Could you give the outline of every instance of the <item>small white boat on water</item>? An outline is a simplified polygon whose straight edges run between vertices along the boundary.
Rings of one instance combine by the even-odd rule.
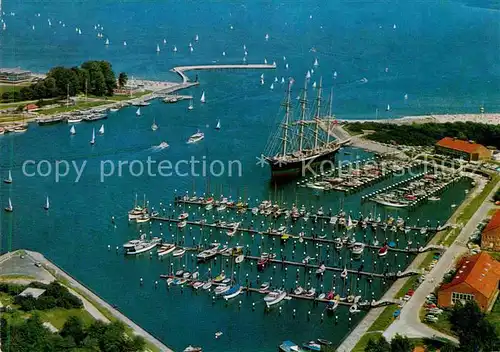
[[[286,291],[282,290],[277,290],[271,292],[264,297],[264,302],[266,303],[267,307],[277,304],[283,300],[287,295]]]
[[[269,282],[266,282],[262,283],[259,289],[260,294],[261,293],[264,293],[269,289],[270,285],[270,283]]]
[[[135,218],[137,224],[138,223],[144,223],[150,221],[150,217],[149,214],[143,214]]]
[[[202,287],[203,290],[207,290],[211,288],[213,284],[212,281],[209,281],[205,283]]]
[[[156,52],[159,53],[160,51],[160,47],[158,43],[156,47]]]
[[[8,199],[8,206],[3,209],[7,212],[13,212],[13,208],[10,196]]]
[[[294,294],[297,295],[302,295],[305,291],[303,287],[299,286],[294,289]]]
[[[221,295],[228,291],[232,287],[230,286],[225,284],[221,284],[215,288],[214,293],[216,295]]]
[[[220,121],[219,119],[218,121],[215,128],[216,130],[220,130],[221,126]]]
[[[173,52],[177,52],[178,50],[176,46],[174,44],[173,51]]]
[[[70,134],[73,135],[77,134],[76,133],[76,131],[75,126],[71,126],[70,130]]]
[[[45,211],[46,210],[49,210],[50,206],[49,199],[48,195],[46,198],[46,202],[44,206]]]
[[[177,249],[172,252],[172,256],[177,257],[183,256],[185,254],[186,250],[184,248],[180,248],[178,249]]]
[[[202,352],[202,348],[200,347],[192,346],[190,345],[184,349],[183,352]]]
[[[193,110],[194,108],[193,104],[193,100],[191,98],[190,100],[190,104],[189,102],[188,110]]]
[[[95,143],[95,129],[93,129],[92,138],[90,142],[91,145],[94,145]]]
[[[78,123],[82,121],[83,119],[83,117],[81,116],[72,116],[67,119],[67,123]]]
[[[4,178],[4,183],[9,184],[11,184],[13,181],[11,172],[9,169],[8,176],[5,180]]]
[[[346,279],[348,275],[348,272],[346,266],[343,271],[342,271],[340,275],[342,277],[340,278]]]
[[[157,253],[159,257],[166,255],[174,251],[176,248],[174,244],[169,244],[165,243],[161,245]]]
[[[136,116],[141,116],[141,112],[140,107],[136,110]]]
[[[316,271],[316,275],[324,275],[322,274],[326,271],[326,267],[323,263],[322,265],[320,265],[318,269]]]
[[[197,281],[193,283],[192,287],[197,290],[203,286],[204,284],[205,283],[201,281]]]
[[[189,217],[189,213],[185,212],[184,212],[182,213],[178,216],[179,221],[180,220],[184,220],[188,218]]]
[[[187,225],[187,221],[183,220],[183,221],[178,222],[177,227],[179,228],[183,228]]]
[[[102,135],[106,132],[105,131],[104,125],[101,125],[101,126],[98,132],[100,132],[98,133]]]
[[[357,306],[358,305],[354,304],[352,305],[351,305],[349,309],[349,313],[354,314],[359,313],[360,311]]]
[[[221,272],[221,274],[214,278],[213,282],[218,283],[222,282],[226,277],[225,273],[223,272]]]
[[[205,93],[203,90],[202,95],[200,99],[200,102],[203,103],[205,103],[206,102]]]
[[[193,144],[198,142],[204,139],[204,133],[203,133],[198,130],[197,133],[196,133],[189,137],[188,141],[186,142],[189,144]]]
[[[158,126],[155,121],[155,119],[154,119],[152,124],[151,127],[152,131],[154,131],[158,130]]]
[[[364,243],[359,242],[355,242],[353,246],[351,250],[352,250],[352,254],[357,255],[361,255],[363,253],[365,245],[364,244]]]
[[[146,252],[152,249],[158,245],[160,242],[161,244],[161,239],[156,237],[150,240],[146,240],[144,235],[142,235],[141,238],[140,242],[136,244],[132,247],[126,247],[126,251],[125,254],[130,255],[134,255]]]

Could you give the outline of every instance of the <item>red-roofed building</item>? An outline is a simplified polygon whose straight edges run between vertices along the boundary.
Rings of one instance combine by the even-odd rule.
[[[35,104],[28,104],[25,106],[25,110],[28,111],[28,112],[37,110],[39,107]]]
[[[487,225],[483,230],[481,236],[481,248],[483,249],[495,251],[500,251],[500,209],[495,212],[493,216],[490,220]]]
[[[465,257],[460,260],[457,267],[455,275],[450,283],[443,284],[438,291],[438,305],[442,307],[448,307],[452,306],[458,301],[464,302],[468,300],[475,300],[482,311],[489,311],[492,307],[498,294],[500,275],[500,263],[492,258],[487,252],[482,252],[473,256]]]
[[[435,148],[436,153],[448,155],[456,158],[460,158],[469,161],[475,161],[480,160],[487,159],[491,158],[491,151],[485,147],[479,144],[471,142],[449,137],[445,137],[436,143]]]

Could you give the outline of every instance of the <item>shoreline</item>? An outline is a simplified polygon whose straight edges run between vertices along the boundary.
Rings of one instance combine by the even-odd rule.
[[[28,250],[22,249],[7,253],[3,255],[13,255],[19,251],[24,251],[33,261],[41,263],[43,268],[58,280],[62,279],[67,282],[63,282],[71,291],[75,291],[87,300],[99,311],[101,309],[107,311],[112,316],[130,328],[135,335],[143,337],[146,341],[148,343],[154,346],[163,352],[174,352],[170,349],[159,340],[134,322],[101,298],[89,288],[82,284],[49,260],[40,253]],[[100,313],[105,317],[107,315]]]
[[[356,123],[354,122],[363,123],[367,122],[380,123],[405,124],[410,124],[417,123],[421,124],[426,123],[442,123],[465,122],[469,122],[491,124],[500,124],[500,113],[477,113],[475,114],[467,113],[461,114],[439,114],[423,115],[405,116],[392,119],[356,119],[352,120],[348,119],[338,119],[339,122],[344,123]]]

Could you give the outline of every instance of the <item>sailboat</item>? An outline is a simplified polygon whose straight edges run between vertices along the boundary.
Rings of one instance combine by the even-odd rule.
[[[157,44],[156,51],[158,54],[160,51],[160,49],[159,44]]]
[[[386,111],[390,111],[390,108],[391,110],[389,103],[386,108]]]
[[[264,64],[267,64],[268,63],[266,58],[265,60],[264,58]]]
[[[158,129],[158,125],[155,123],[155,119],[154,118],[153,123],[151,126],[152,131],[156,131]]]
[[[72,126],[71,126],[70,130],[70,134],[73,135],[77,134],[76,133],[76,130],[74,125]]]
[[[199,37],[197,33],[195,36],[195,41],[197,42],[199,39]]]
[[[319,66],[319,63],[317,58],[316,58],[313,65],[316,67]]]
[[[136,112],[136,116],[141,116],[141,112],[140,107],[139,107]]]
[[[220,130],[221,126],[220,121],[219,119],[215,128],[216,130]]]
[[[127,42],[125,40],[123,43],[124,46],[127,46]]]
[[[4,183],[9,184],[11,184],[13,182],[12,177],[10,169],[8,173],[8,178],[6,179],[4,179]]]
[[[166,39],[163,39],[163,44],[166,44],[167,43]]]
[[[408,94],[405,94],[404,96],[404,100],[408,100]]]
[[[289,69],[289,65],[287,62],[285,65],[286,70],[287,69]]]
[[[202,103],[205,103],[206,102],[205,97],[205,93],[203,90],[202,95],[200,99],[201,104]]]
[[[108,38],[107,37],[105,44],[105,45],[109,45],[110,43]]]
[[[101,126],[98,132],[100,133],[98,134],[102,134],[100,135],[104,134],[105,131],[104,126],[105,125],[101,125]]]
[[[193,100],[191,98],[190,100],[190,104],[189,102],[188,110],[193,110],[194,108],[193,104]]]
[[[49,201],[49,197],[47,195],[46,200],[46,204],[44,205],[44,209],[47,210],[49,210],[50,205]]]
[[[8,206],[3,209],[7,212],[13,212],[13,208],[12,203],[10,198],[9,196],[8,205]]]
[[[317,85],[315,80],[312,85],[313,88],[316,88]]]
[[[311,77],[311,72],[308,70],[306,74],[306,79],[310,79]]]
[[[95,129],[93,129],[92,138],[90,142],[91,145],[94,145],[95,143]]]
[[[267,160],[271,168],[271,174],[273,178],[297,176],[302,172],[303,165],[311,165],[322,161],[331,159],[335,153],[339,150],[340,146],[336,141],[331,141],[329,134],[320,129],[322,113],[321,105],[322,97],[322,80],[320,80],[316,98],[316,106],[313,116],[309,117],[307,113],[308,109],[307,104],[307,79],[305,82],[301,99],[299,99],[300,109],[300,115],[293,117],[291,111],[291,86],[294,80],[290,80],[284,104],[285,115],[279,127],[278,133],[275,131],[271,134],[264,152],[265,159]],[[330,110],[327,116],[333,116]]]
[[[275,89],[274,88],[274,83],[272,83],[270,87],[271,90]]]
[[[173,52],[177,52],[178,50],[176,46],[174,44],[173,51]]]
[[[266,42],[269,38],[269,34],[266,34],[265,37]]]
[[[222,53],[222,56],[226,56],[226,52],[224,50]]]

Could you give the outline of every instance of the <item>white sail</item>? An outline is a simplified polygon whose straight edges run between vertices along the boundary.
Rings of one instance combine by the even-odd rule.
[[[190,52],[193,52],[194,50],[194,48],[192,47],[190,47]]]
[[[389,103],[386,108],[386,111],[390,111],[390,108],[391,110]]]
[[[104,126],[105,125],[101,125],[100,130],[99,128],[99,133],[102,134],[104,134],[105,131]]]
[[[283,76],[281,79],[281,83],[284,84],[285,82],[285,80]]]
[[[127,46],[127,42],[125,40],[123,43],[124,46]]]
[[[194,108],[193,104],[193,100],[191,98],[190,100],[190,104],[189,102],[188,110],[193,110]]]
[[[158,45],[157,43],[156,52],[158,52],[159,54],[160,50],[159,43]]]
[[[405,100],[408,100],[408,94],[405,94],[404,97]]]
[[[90,142],[92,144],[96,143],[95,142],[95,129],[94,127],[92,135],[92,138]]]
[[[268,63],[266,57],[264,60],[264,64],[267,64]]]
[[[262,77],[260,80],[261,85],[264,85],[264,80]]]
[[[266,42],[269,38],[269,34],[266,34],[265,37]]]
[[[316,67],[319,66],[319,63],[317,58],[316,58],[313,65]]]
[[[276,82],[278,82],[278,77],[275,77],[274,82],[278,83]]]
[[[11,203],[11,199],[9,196],[8,203],[9,204],[8,207],[10,210],[13,210],[12,201]]]
[[[243,46],[243,50],[246,50],[247,48],[245,44]]]
[[[136,112],[136,116],[140,116],[141,114],[141,112],[140,107],[139,107]]]
[[[167,43],[166,39],[163,39],[163,44],[166,44]]]
[[[226,52],[224,50],[222,53],[222,56],[226,56]]]
[[[274,83],[272,83],[270,87],[271,90],[275,89],[274,88]]]
[[[201,104],[202,103],[205,103],[206,102],[205,97],[205,93],[203,90],[202,95],[200,99]]]
[[[47,195],[46,199],[46,203],[44,208],[47,210],[49,209],[50,205],[49,201],[49,197]]]
[[[196,33],[195,40],[196,41],[200,40],[199,39],[198,33],[197,35]]]
[[[285,65],[286,70],[287,69],[289,69],[289,65],[287,62]]]
[[[308,70],[306,74],[306,79],[310,79],[311,77],[311,72]]]
[[[12,183],[12,179],[11,170],[9,170],[8,175],[8,177],[6,181],[9,183]]]
[[[316,88],[317,85],[315,80],[312,85],[313,88]]]
[[[263,79],[264,79],[264,74],[261,74],[260,78]]]
[[[334,78],[337,78],[337,71],[335,71],[333,75]]]
[[[74,125],[72,126],[71,126],[70,130],[70,134],[74,135],[75,133],[76,135],[76,130]]]
[[[105,45],[109,45],[110,44],[109,39],[106,39]]]
[[[173,49],[174,52],[177,52],[178,50],[176,46],[174,46]]]
[[[216,127],[216,129],[220,129],[221,127],[220,120],[218,120]]]
[[[154,118],[153,123],[151,126],[151,128],[154,132],[155,131],[158,129],[158,125],[156,123]]]
[[[347,225],[347,229],[351,229],[353,227],[353,223],[350,215],[349,214]]]

